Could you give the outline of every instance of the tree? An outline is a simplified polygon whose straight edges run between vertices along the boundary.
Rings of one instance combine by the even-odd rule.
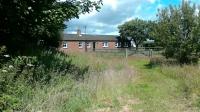
[[[63,30],[66,26],[65,26],[64,22],[69,20],[73,18],[78,18],[80,14],[88,13],[94,9],[98,10],[99,9],[101,4],[102,4],[102,0],[97,1],[93,2],[89,0],[68,0],[60,2],[57,0],[0,0],[0,14],[1,12],[0,21],[0,44],[6,45],[7,46],[9,51],[19,51],[25,48],[32,46],[36,46],[37,42],[40,40],[44,40],[47,46],[54,46],[58,45],[58,41],[57,41],[60,36],[59,32]]]
[[[183,64],[186,63],[190,63],[197,62],[198,58],[198,49],[200,37],[199,32],[200,32],[199,25],[200,23],[199,18],[200,15],[196,15],[196,9],[195,5],[191,6],[191,4],[187,1],[183,0],[181,5],[178,7],[174,6],[170,6],[167,8],[160,10],[159,9],[158,17],[157,26],[155,34],[156,38],[165,49],[165,51],[164,55],[168,58],[176,58],[179,62]]]
[[[148,22],[143,20],[137,19],[136,19],[126,22],[118,27],[119,28],[119,32],[122,38],[126,39],[127,37],[131,37],[133,41],[134,41],[136,45],[136,49],[138,49],[138,46],[147,38],[148,30],[147,25],[148,27]]]

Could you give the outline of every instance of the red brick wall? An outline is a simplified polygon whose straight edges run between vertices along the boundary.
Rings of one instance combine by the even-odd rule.
[[[66,41],[67,43],[67,48],[63,48],[63,44],[64,42],[63,40],[60,44],[59,50],[65,52],[85,52],[85,42],[83,42],[83,48],[79,48],[79,41]],[[96,42],[96,44],[94,45],[96,45],[95,49],[117,49],[115,46],[115,42],[108,42],[108,47],[103,47],[103,42]],[[90,47],[87,47],[88,52],[89,51],[92,51],[93,49],[93,42],[88,42],[90,43]]]
[[[96,49],[116,49],[115,44],[115,42],[108,42],[108,47],[103,47],[103,43],[105,42],[97,42],[96,45]]]

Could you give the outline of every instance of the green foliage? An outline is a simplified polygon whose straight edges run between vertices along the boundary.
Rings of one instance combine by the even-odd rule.
[[[154,57],[150,59],[149,67],[150,65],[150,67],[154,66],[158,66],[159,64],[159,66],[166,65],[177,65],[178,64],[177,60],[173,59],[167,59],[163,57]]]
[[[0,49],[0,55],[1,55],[6,51],[6,47],[5,46],[1,46]]]
[[[0,46],[0,69],[1,67],[5,61],[5,59],[4,55],[6,51],[6,47],[4,46]]]
[[[199,54],[200,37],[199,33],[200,31],[199,27],[200,23],[200,15],[196,13],[197,8],[194,4],[193,6],[187,1],[183,0],[181,5],[178,7],[174,6],[170,6],[167,8],[159,10],[156,30],[154,34],[156,38],[160,43],[161,46],[165,48],[165,53],[164,55],[168,58],[173,58],[177,59],[180,63],[184,64],[185,63],[196,63],[198,62]]]
[[[146,27],[151,25],[147,23],[149,22],[142,20],[138,19],[134,19],[134,20],[129,21],[118,27],[119,28],[119,32],[122,38],[126,39],[127,37],[131,37],[135,43],[136,44],[136,48],[145,40],[149,37],[148,33],[149,33],[151,29],[149,28],[151,27]]]
[[[0,111],[22,110],[26,104],[23,103],[21,97],[22,99],[27,92],[27,97],[32,98],[33,92],[34,94],[34,89],[39,87],[42,88],[46,86],[46,85],[50,85],[54,83],[59,79],[61,78],[66,79],[64,78],[69,77],[74,80],[81,80],[84,78],[84,74],[87,73],[89,68],[85,66],[80,67],[72,63],[72,60],[66,55],[57,51],[51,50],[47,50],[49,51],[44,50],[34,56],[20,56],[12,58],[12,59],[5,64],[4,64],[0,70]]]
[[[74,90],[72,90],[72,91],[67,102],[66,101],[63,107],[63,111],[72,112],[86,112],[86,110],[85,109],[90,107],[92,104],[90,92],[89,94],[88,91],[83,89],[84,88],[74,88]]]
[[[58,41],[60,37],[60,31],[62,31],[65,27],[64,21],[65,22],[73,18],[78,18],[80,14],[84,13],[88,13],[92,10],[94,9],[98,10],[100,5],[102,4],[102,0],[97,1],[83,0],[67,0],[63,2],[59,2],[59,0],[11,0],[7,1],[3,0],[0,0],[0,13],[2,14],[0,18],[1,23],[0,28],[0,44],[6,45],[9,51],[13,52],[22,51],[24,50],[22,49],[33,47],[31,46],[36,46],[38,41],[43,40],[44,40],[44,45],[49,46],[56,46],[58,45]]]

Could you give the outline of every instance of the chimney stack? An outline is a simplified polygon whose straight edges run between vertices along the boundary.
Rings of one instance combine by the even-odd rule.
[[[78,27],[77,32],[77,36],[80,37],[81,35],[81,31]]]

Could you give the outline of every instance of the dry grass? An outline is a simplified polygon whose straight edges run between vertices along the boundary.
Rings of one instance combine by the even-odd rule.
[[[170,66],[164,65],[162,66],[148,67],[149,59],[145,57],[129,57],[127,60],[123,57],[115,56],[100,56],[92,53],[88,55],[84,53],[80,55],[75,54],[71,54],[73,61],[76,65],[85,66],[89,66],[89,72],[86,76],[84,80],[78,81],[73,81],[68,79],[59,81],[61,82],[58,85],[50,87],[46,90],[37,90],[34,100],[31,102],[29,102],[28,110],[36,111],[49,112],[199,112],[198,104],[200,108],[200,70],[199,66],[183,66],[181,67],[176,65]]]
[[[73,60],[73,63],[80,66],[89,66],[89,72],[86,76],[84,80],[72,82],[69,81],[69,79],[63,80],[56,86],[49,87],[45,90],[35,90],[37,91],[33,99],[29,104],[26,110],[32,111],[53,112],[107,112],[105,111],[112,112],[116,112],[124,109],[125,106],[131,110],[133,109],[128,107],[133,104],[135,98],[124,93],[124,88],[129,84],[133,82],[136,77],[134,70],[128,66],[127,59],[121,57],[115,56],[110,57],[110,56],[106,58],[106,56],[102,57],[95,54],[86,54],[84,53],[80,55],[74,54],[70,54]],[[127,102],[121,99],[119,99],[126,96]],[[71,89],[69,89],[69,84],[73,85]]]

